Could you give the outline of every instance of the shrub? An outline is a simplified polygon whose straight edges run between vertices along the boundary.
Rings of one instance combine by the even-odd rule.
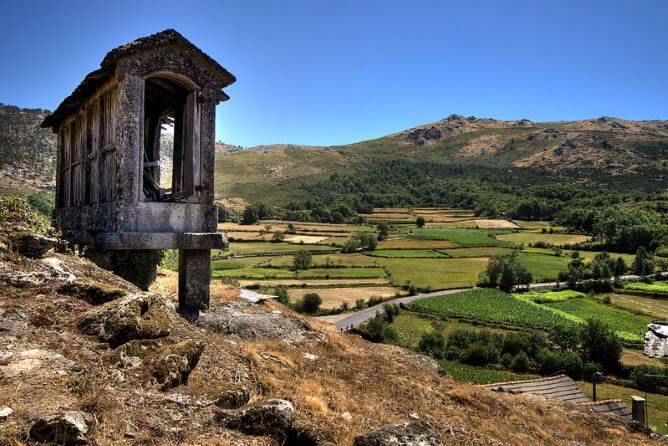
[[[305,270],[310,268],[312,264],[312,252],[304,250],[298,252],[294,254],[293,259],[293,265],[294,269],[299,270]]]
[[[419,351],[438,359],[443,359],[445,356],[446,345],[445,340],[441,331],[434,330],[432,331],[423,333],[419,342]]]
[[[301,305],[303,312],[310,314],[316,313],[319,309],[322,302],[322,298],[316,293],[306,293],[302,299],[302,305]]]
[[[511,365],[511,369],[515,372],[520,373],[524,373],[528,371],[530,367],[530,362],[528,357],[525,352],[521,351],[513,358]]]
[[[273,243],[278,243],[284,241],[284,233],[280,231],[275,231],[273,234],[271,241]]]
[[[668,379],[659,379],[655,376],[661,376],[668,377],[668,369],[647,364],[635,365],[630,372],[629,378],[637,389],[647,392],[653,393],[666,394],[668,393]],[[646,376],[648,375],[655,375],[653,376]]]
[[[578,353],[571,351],[563,351],[543,349],[536,355],[536,361],[541,374],[548,375],[557,372],[561,372],[565,373],[572,378],[576,380],[582,378],[583,363]]]
[[[470,365],[481,366],[487,365],[490,361],[490,348],[489,346],[479,342],[475,342],[467,347],[464,354],[463,358],[463,362]]]
[[[416,219],[416,226],[419,228],[421,228],[425,226],[425,218],[422,216],[418,216]]]
[[[279,285],[274,288],[274,293],[277,297],[277,300],[281,303],[285,305],[289,304],[289,296],[287,287],[283,285]]]
[[[622,352],[622,343],[613,330],[605,323],[597,319],[589,319],[580,331],[580,340],[583,358],[584,360],[600,364],[605,371],[615,371],[619,369]]]
[[[397,332],[390,326],[385,318],[383,314],[378,314],[362,326],[357,328],[355,331],[367,340],[378,343],[383,342],[392,343],[397,341]]]

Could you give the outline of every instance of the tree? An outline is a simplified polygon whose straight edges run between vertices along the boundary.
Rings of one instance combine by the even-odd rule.
[[[322,302],[322,298],[316,293],[308,293],[303,296],[301,308],[304,312],[310,314],[316,313],[319,309]]]
[[[217,219],[218,223],[225,222],[229,219],[229,213],[225,207],[221,204],[217,204]]]
[[[520,351],[520,352],[516,354],[511,363],[511,370],[518,373],[523,373],[528,371],[530,366],[530,362],[528,356],[524,351]]]
[[[418,216],[416,219],[416,226],[419,228],[421,228],[425,226],[425,218],[422,216]]]
[[[259,218],[257,210],[252,207],[247,207],[244,211],[241,222],[242,225],[251,225],[257,223],[259,220]]]
[[[302,250],[294,254],[293,259],[293,263],[294,269],[299,270],[305,270],[310,268],[312,264],[312,253],[306,250]]]
[[[287,287],[284,285],[278,285],[274,290],[274,294],[277,296],[277,300],[281,303],[285,305],[289,304],[289,297]]]
[[[437,330],[423,333],[419,342],[419,348],[420,352],[438,359],[444,358],[446,346],[445,340],[441,331]]]
[[[389,234],[389,227],[387,223],[383,222],[382,222],[378,224],[377,228],[379,232],[377,237],[378,241],[381,241],[386,240]]]
[[[643,276],[650,275],[654,272],[654,263],[653,256],[648,252],[644,246],[640,246],[637,251],[633,264],[633,269],[635,274]]]
[[[580,331],[580,342],[582,354],[584,360],[600,364],[608,371],[614,371],[619,369],[622,352],[622,343],[613,330],[606,324],[598,319],[589,319]]]
[[[627,266],[623,258],[621,256],[616,259],[613,270],[614,272],[615,277],[617,277],[621,276],[625,274],[627,270]]]

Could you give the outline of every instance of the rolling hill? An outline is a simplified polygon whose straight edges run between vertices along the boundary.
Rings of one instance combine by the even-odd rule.
[[[266,145],[249,148],[216,143],[216,198],[234,207],[242,207],[245,203],[259,200],[278,205],[313,197],[313,188],[304,187],[327,179],[333,174],[355,174],[383,162],[399,160],[446,169],[449,176],[489,178],[515,185],[527,185],[565,181],[585,185],[640,189],[653,191],[665,189],[668,166],[668,121],[631,121],[607,117],[582,121],[534,123],[528,120],[509,121],[452,115],[444,119],[371,140],[347,145],[322,147],[286,144]],[[5,191],[52,188],[55,162],[55,135],[37,125],[49,111],[38,109],[24,109],[9,105],[0,105],[0,187]]]
[[[324,147],[289,145],[273,145],[261,146],[217,156],[216,189],[218,198],[240,201],[262,200],[278,204],[292,200],[309,198],[309,192],[300,185],[316,183],[327,178],[333,173],[350,174],[382,161],[399,160],[449,166],[451,171],[463,176],[489,176],[503,178],[513,183],[535,183],[566,180],[585,185],[604,185],[655,190],[665,188],[668,154],[668,121],[631,121],[606,117],[581,121],[534,123],[528,120],[508,121],[452,115],[445,119],[372,140],[348,145]]]

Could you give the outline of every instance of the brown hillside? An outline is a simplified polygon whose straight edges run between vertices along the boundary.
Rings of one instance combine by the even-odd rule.
[[[152,294],[140,293],[131,285],[81,259],[55,253],[42,260],[31,260],[7,250],[5,243],[0,254],[0,408],[7,406],[15,411],[0,426],[0,445],[31,444],[29,433],[36,419],[65,410],[81,410],[91,414],[91,429],[85,437],[92,444],[193,444],[204,445],[352,444],[354,437],[385,425],[418,419],[428,422],[444,444],[500,445],[505,444],[591,444],[610,445],[653,444],[651,439],[617,418],[601,417],[577,407],[533,397],[497,394],[481,387],[457,383],[441,374],[433,360],[396,347],[369,343],[356,336],[342,335],[326,324],[294,314],[276,302],[255,305],[238,299],[238,290],[214,286],[212,308],[194,326],[174,313],[174,273],[162,272]],[[284,398],[295,406],[293,425],[261,435],[271,425],[254,418],[250,429],[230,422],[236,415],[268,398]],[[251,401],[237,410],[220,408],[248,390]],[[194,364],[189,379],[183,377]]]

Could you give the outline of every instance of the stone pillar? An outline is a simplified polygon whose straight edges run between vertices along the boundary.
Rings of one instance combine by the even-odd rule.
[[[201,311],[208,309],[210,300],[210,277],[211,273],[210,260],[210,249],[179,249],[179,272],[178,289],[179,307],[178,311],[185,317],[192,320],[196,319]]]
[[[632,416],[633,420],[637,421],[645,426],[646,416],[646,401],[644,398],[637,396],[631,396],[632,400]]]

